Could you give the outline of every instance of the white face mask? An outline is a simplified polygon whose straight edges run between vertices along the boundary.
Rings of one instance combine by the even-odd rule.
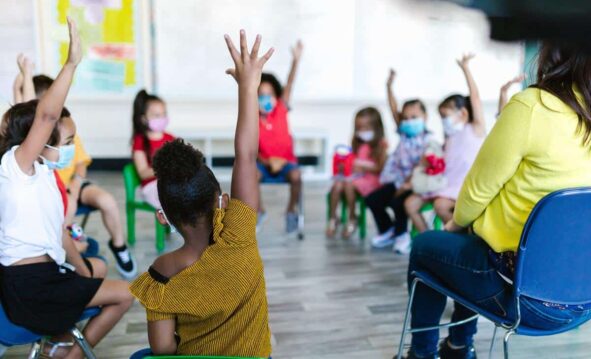
[[[366,130],[364,131],[357,131],[356,133],[356,137],[365,142],[371,142],[374,138],[374,131],[370,130]]]
[[[443,118],[442,119],[443,129],[446,136],[451,136],[459,132],[464,128],[465,124],[466,123],[460,122],[458,122],[454,121],[454,116],[448,116]]]

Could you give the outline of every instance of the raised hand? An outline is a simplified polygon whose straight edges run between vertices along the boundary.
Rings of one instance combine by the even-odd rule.
[[[82,47],[76,23],[69,16],[67,19],[68,25],[70,42],[69,47],[68,57],[66,63],[72,65],[77,66],[81,62],[83,55],[82,51]]]
[[[524,81],[526,77],[526,75],[524,74],[520,74],[509,81],[502,86],[501,90],[506,91],[514,84],[518,84]]]
[[[27,57],[22,53],[18,55],[17,60],[17,64],[21,73],[25,76],[27,75],[31,75],[33,71],[33,64],[28,57]]]
[[[467,53],[463,54],[462,58],[456,60],[459,66],[463,69],[467,67],[469,63],[476,55],[473,53]]]
[[[303,50],[303,44],[301,40],[298,40],[295,46],[291,48],[291,50],[294,62],[295,61],[299,61],[301,57]]]
[[[396,75],[396,74],[395,70],[391,68],[389,71],[389,75],[387,81],[387,86],[390,87],[391,87],[395,79]]]
[[[273,47],[270,49],[261,57],[258,56],[261,40],[261,36],[257,35],[255,42],[249,54],[246,35],[244,30],[240,30],[240,51],[237,50],[228,34],[224,36],[229,51],[235,65],[235,68],[226,70],[226,73],[232,76],[237,82],[239,86],[245,86],[254,88],[258,88],[264,64],[268,61],[274,51]]]

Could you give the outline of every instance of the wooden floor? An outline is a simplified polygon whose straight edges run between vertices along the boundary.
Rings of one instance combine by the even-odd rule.
[[[266,186],[263,191],[269,215],[265,228],[259,236],[259,243],[265,266],[269,305],[270,324],[273,335],[273,358],[391,358],[397,348],[407,299],[406,278],[407,258],[395,255],[389,250],[370,250],[368,243],[357,240],[326,240],[323,234],[325,222],[325,193],[328,187],[327,182],[305,185],[306,238],[303,242],[283,236],[283,208],[287,195],[286,186]],[[512,358],[591,358],[591,324],[570,333],[548,338],[532,338],[516,337],[511,340]],[[137,302],[116,327],[94,350],[99,358],[127,358],[136,350],[147,346],[146,322],[143,308]],[[155,258],[153,219],[149,214],[139,213],[137,226],[138,242],[134,250],[140,269],[146,270]],[[122,210],[124,203],[123,185],[120,176],[110,173],[94,173],[90,176],[115,195]],[[112,262],[112,258],[106,247],[107,232],[102,228],[99,214],[93,214],[87,228],[87,233],[103,242],[102,252]],[[492,330],[492,324],[481,321],[476,343],[479,356],[486,357]],[[23,358],[27,348],[9,348],[6,358]],[[167,242],[170,249],[180,244],[179,238],[174,237]],[[502,345],[497,341],[494,357],[502,357]],[[109,277],[118,278],[117,273],[111,263]],[[374,226],[370,224],[370,237],[374,232]]]

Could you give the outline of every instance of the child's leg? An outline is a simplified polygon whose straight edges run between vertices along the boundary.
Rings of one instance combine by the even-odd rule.
[[[301,176],[301,171],[296,167],[295,167],[289,171],[287,175],[287,179],[290,184],[290,197],[287,209],[287,213],[292,213],[297,212],[297,207],[299,200],[301,189],[301,183],[302,185]]]
[[[408,197],[412,195],[412,191],[406,191],[396,196],[395,194],[392,198],[389,203],[394,212],[395,216],[394,229],[395,227],[394,235],[398,236],[407,232],[408,222],[408,217],[407,213],[405,209],[405,202]]]
[[[344,191],[349,211],[349,220],[355,220],[356,218],[356,204],[357,192],[355,187],[353,183],[349,181],[348,181],[344,183]]]
[[[386,210],[387,206],[391,202],[396,190],[394,184],[386,184],[368,195],[365,199],[365,203],[372,213],[377,226],[379,234],[383,234],[389,231],[393,226],[393,220]]]
[[[121,247],[125,246],[125,240],[122,225],[120,219],[120,213],[116,201],[112,195],[99,187],[95,185],[87,185],[81,193],[80,202],[83,204],[99,209],[102,217],[103,223],[110,235],[115,247]]]
[[[102,260],[98,258],[86,258],[90,263],[92,267],[93,278],[105,278],[107,274],[108,269],[106,263]]]
[[[455,201],[450,199],[444,198],[437,198],[434,202],[434,208],[435,212],[441,219],[444,224],[452,220],[453,216],[453,212],[455,205]]]
[[[330,206],[329,211],[331,220],[332,219],[337,219],[338,217],[337,213],[338,205],[343,194],[344,190],[344,182],[340,181],[339,181],[334,182],[334,183],[330,193]]]
[[[157,182],[156,180],[155,180],[151,182],[142,187],[141,190],[142,196],[145,202],[146,202],[156,209],[161,209],[161,205],[158,197]]]
[[[429,228],[424,218],[420,212],[420,210],[426,202],[420,195],[416,194],[412,194],[405,200],[404,205],[407,213],[416,229],[420,233],[424,232]]]
[[[129,285],[127,282],[118,280],[104,280],[99,289],[88,305],[87,307],[101,306],[101,313],[97,316],[89,320],[83,332],[86,339],[90,346],[94,347],[118,322],[127,311],[132,304],[134,299],[129,290]],[[83,354],[81,348],[76,344],[64,358],[75,359],[83,358]]]

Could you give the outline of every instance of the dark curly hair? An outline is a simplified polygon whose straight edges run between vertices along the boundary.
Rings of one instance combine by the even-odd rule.
[[[275,97],[280,98],[282,97],[283,93],[283,88],[281,84],[277,78],[273,74],[267,73],[263,73],[261,77],[261,84],[264,83],[269,83],[272,87],[275,94]]]
[[[4,154],[14,146],[19,145],[25,140],[31,128],[34,121],[38,103],[38,100],[30,100],[32,101],[17,104],[13,106],[3,115],[2,120],[5,127],[4,132],[0,138],[0,155]],[[48,145],[55,146],[60,143],[60,137],[58,127],[55,126],[47,143]],[[62,110],[60,119],[66,117],[71,117],[70,112],[64,107]]]
[[[221,188],[212,171],[204,163],[203,154],[182,139],[176,139],[165,144],[154,156],[153,167],[156,176],[159,199],[168,220],[178,229],[181,225],[189,225],[195,227],[199,219],[203,217],[211,224],[217,197],[221,192]]]
[[[453,94],[444,99],[440,104],[438,108],[447,107],[451,107],[460,110],[464,108],[468,111],[468,122],[473,122],[474,119],[472,105],[469,97],[458,94]]]

